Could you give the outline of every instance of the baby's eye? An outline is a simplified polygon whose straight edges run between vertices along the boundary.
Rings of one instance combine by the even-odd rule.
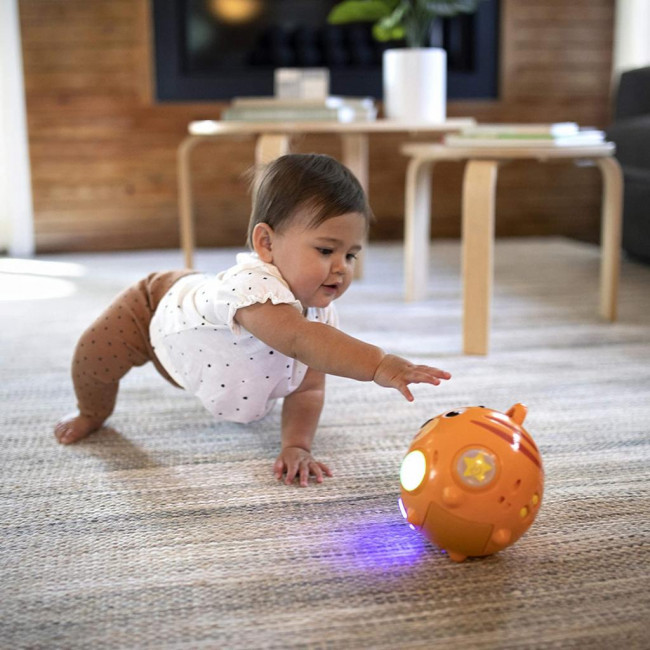
[[[349,261],[352,261],[357,259],[357,254],[350,253],[346,255],[346,259]]]
[[[325,256],[328,256],[332,254],[333,252],[333,250],[332,249],[324,248],[317,248],[317,251],[321,254]]]

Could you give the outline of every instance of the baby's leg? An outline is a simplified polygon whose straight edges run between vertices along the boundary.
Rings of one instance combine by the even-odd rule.
[[[121,293],[88,329],[82,335],[75,350],[72,365],[72,377],[78,404],[78,411],[61,419],[55,426],[55,437],[63,444],[72,443],[99,429],[114,410],[120,380],[132,367],[142,365],[152,359],[162,375],[174,384],[155,357],[149,339],[149,326],[153,312],[162,298],[176,280],[186,275],[187,271],[152,274]]]
[[[136,287],[132,287],[120,294],[89,328],[82,335],[75,349],[72,364],[72,378],[77,401],[78,411],[62,418],[55,426],[55,437],[63,444],[72,443],[99,429],[114,410],[120,380],[133,366],[145,363],[147,358],[138,343],[141,333],[133,310]]]

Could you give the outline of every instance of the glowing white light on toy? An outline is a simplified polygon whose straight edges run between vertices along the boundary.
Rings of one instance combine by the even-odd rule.
[[[423,482],[426,472],[426,460],[424,454],[418,450],[414,450],[407,454],[402,462],[400,473],[400,481],[403,488],[409,492],[415,490]]]

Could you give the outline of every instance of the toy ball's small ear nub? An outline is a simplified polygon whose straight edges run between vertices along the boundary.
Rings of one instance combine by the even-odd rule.
[[[527,414],[527,407],[521,403],[517,403],[510,408],[505,414],[512,419],[516,424],[522,425]]]

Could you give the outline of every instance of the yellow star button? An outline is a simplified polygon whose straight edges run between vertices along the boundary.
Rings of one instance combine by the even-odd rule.
[[[471,457],[467,455],[463,457],[465,468],[462,476],[470,478],[479,483],[484,483],[494,468],[488,461],[483,452],[479,451],[475,456]]]

